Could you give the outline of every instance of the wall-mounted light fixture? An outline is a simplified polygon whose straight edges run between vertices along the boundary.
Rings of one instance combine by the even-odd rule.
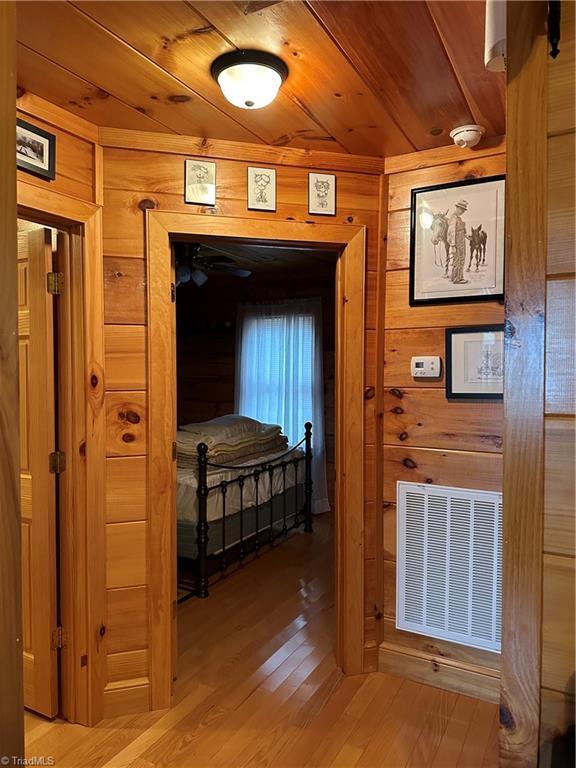
[[[273,54],[267,52],[254,50],[237,50],[222,55],[215,60],[211,67],[211,74],[218,84],[227,100],[235,106],[246,109],[258,109],[266,106],[274,100],[280,87],[288,75],[288,67],[282,60]]]

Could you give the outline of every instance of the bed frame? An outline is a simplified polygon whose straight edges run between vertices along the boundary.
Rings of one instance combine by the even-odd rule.
[[[189,575],[183,584],[179,578],[179,604],[194,597],[205,598],[209,597],[209,584],[225,576],[233,564],[241,568],[248,557],[258,557],[262,549],[269,549],[285,538],[289,532],[303,526],[305,532],[312,532],[312,423],[306,422],[303,440],[272,461],[242,466],[243,472],[235,477],[212,486],[208,485],[208,469],[238,470],[238,466],[217,464],[209,460],[208,447],[205,443],[198,444],[198,486],[197,554],[196,558],[179,558],[179,569],[184,566]],[[208,496],[215,493],[219,494],[222,516],[218,521],[219,526],[220,546],[217,552],[210,554],[208,550],[211,524],[207,520]],[[230,544],[227,534],[226,495],[231,485],[239,485],[240,509],[233,514],[239,524],[239,539]],[[272,489],[274,473],[281,473],[282,492],[272,496],[264,504],[259,502],[258,491],[260,477],[268,475]],[[254,506],[244,509],[242,488],[249,478],[254,479],[256,498]],[[248,513],[254,516],[255,524],[254,532],[245,535],[245,519]],[[286,489],[286,473],[290,467],[294,467],[294,486]],[[304,445],[304,455],[291,456],[296,450]],[[299,502],[299,486],[303,484],[303,504]],[[299,479],[300,464],[304,464],[303,483]],[[292,510],[288,511],[288,502],[292,503]],[[282,514],[277,514],[280,503]]]

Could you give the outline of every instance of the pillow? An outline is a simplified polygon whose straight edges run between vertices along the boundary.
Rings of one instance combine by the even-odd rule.
[[[218,417],[208,421],[179,426],[179,429],[197,436],[199,442],[204,441],[208,446],[218,443],[223,442],[243,436],[260,433],[265,428],[270,426],[262,423],[254,419],[237,414],[230,414]]]

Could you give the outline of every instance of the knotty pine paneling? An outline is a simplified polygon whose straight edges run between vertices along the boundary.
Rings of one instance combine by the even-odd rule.
[[[177,195],[183,202],[184,188],[184,171],[185,159],[183,155],[108,148],[105,152],[105,175],[107,188],[137,192],[165,193]],[[379,208],[379,175],[337,172],[338,207],[341,215],[349,209],[378,214]],[[277,204],[308,206],[308,172],[315,168],[276,166],[272,165],[277,173]],[[229,199],[246,202],[246,173],[247,163],[237,160],[217,160],[217,202]],[[188,205],[190,211],[199,208]]]
[[[94,144],[80,137],[21,111],[17,111],[18,117],[56,136],[56,176],[54,180],[50,181],[23,171],[17,171],[18,179],[34,186],[49,188],[54,191],[85,201],[94,202]]]
[[[384,559],[393,561],[396,559],[397,543],[397,511],[395,503],[388,501],[384,501],[382,506],[383,526],[382,524],[383,546],[383,555]]]
[[[446,659],[473,665],[483,666],[496,670],[500,668],[500,655],[491,652],[452,643],[441,639],[428,637],[396,628],[394,618],[384,617],[383,622],[383,634],[384,642],[395,645],[407,651],[411,649]]]
[[[571,557],[545,554],[543,561],[543,605],[542,628],[542,686],[560,692],[574,691],[575,623],[575,559]]]
[[[502,449],[502,427],[503,411],[501,403],[486,402],[482,403],[447,400],[444,389],[423,389],[411,387],[404,390],[399,388],[385,389],[384,398],[384,442],[391,445],[417,446],[424,448],[448,448],[454,450],[477,451],[499,453]]]
[[[428,685],[447,689],[483,700],[477,707],[476,719],[481,717],[483,707],[489,708],[484,702],[498,702],[500,690],[500,682],[498,672],[487,667],[479,668],[474,665],[469,666],[462,663],[444,663],[441,658],[425,653],[412,651],[405,648],[398,649],[393,645],[384,643],[380,646],[379,657],[379,669],[384,672]],[[469,760],[473,755],[468,755],[462,765],[473,765]],[[490,711],[490,727],[493,715]]]
[[[575,278],[547,280],[546,339],[546,414],[574,414],[576,402],[576,363],[575,359],[576,341]]]
[[[476,665],[478,669],[472,674],[465,672],[456,681],[447,665],[436,665],[435,684],[449,688],[462,684],[472,696],[477,688],[494,690],[494,681],[483,674],[483,669],[497,670],[499,660],[491,654],[397,630],[394,626],[396,579],[396,483],[403,481],[500,491],[502,487],[502,444],[503,410],[501,403],[448,401],[445,394],[445,328],[454,326],[500,323],[504,321],[504,307],[497,302],[409,307],[410,207],[412,189],[505,173],[505,155],[501,152],[470,158],[447,150],[435,158],[436,165],[426,166],[427,153],[415,153],[413,163],[402,162],[398,167],[403,169],[412,165],[413,170],[402,170],[389,176],[389,187],[385,301],[383,421],[383,458],[384,498],[382,526],[384,560],[384,641],[389,647],[381,656],[381,669],[422,679],[428,663],[421,654],[445,656],[456,663]],[[443,362],[441,374],[437,379],[414,380],[410,370],[411,357],[418,355],[438,355]],[[391,160],[387,167],[396,168]]]
[[[502,459],[501,454],[475,452],[453,451],[407,447],[384,446],[384,500],[396,502],[396,481],[402,481],[433,484],[492,491],[500,491],[502,483]]]
[[[150,685],[146,681],[134,686],[126,685],[126,681],[120,681],[117,683],[109,683],[104,692],[104,716],[107,718],[112,718],[124,715],[139,713],[150,709]]]
[[[146,546],[147,524],[144,520],[124,523],[111,523],[106,526],[107,560],[107,589],[116,589],[125,587],[145,585],[147,579],[146,570]]]
[[[404,389],[414,387],[432,389],[444,386],[444,365],[442,365],[440,377],[432,379],[414,379],[411,374],[411,356],[426,355],[438,355],[443,361],[445,354],[445,337],[444,328],[426,328],[418,329],[385,330],[384,366],[384,385],[388,388],[399,388]]]
[[[575,18],[574,3],[563,0],[561,7],[562,31],[561,56],[547,61],[548,76],[547,211],[548,238],[546,300],[546,323],[545,412],[544,427],[544,506],[541,652],[540,727],[540,767],[547,768],[570,762],[573,750],[574,716],[575,553],[575,402],[576,398],[574,356],[576,346],[574,305],[575,237],[574,148],[576,127],[574,110]]]
[[[385,329],[427,328],[498,323],[503,322],[504,314],[503,306],[496,302],[489,302],[465,303],[454,305],[437,305],[410,307],[409,302],[409,270],[397,270],[387,272],[385,293],[386,297],[385,322]]]
[[[147,373],[146,368],[147,361],[146,350],[146,327],[139,325],[104,325],[105,362],[106,370],[106,390],[145,390]]]
[[[575,273],[575,252],[574,248],[576,232],[574,212],[575,208],[575,134],[573,131],[563,135],[549,138],[548,143],[548,243],[547,274]]]
[[[117,589],[109,589],[107,595],[107,645],[108,653],[112,654],[131,650],[146,649],[148,642],[148,605],[147,588],[143,586]]]
[[[145,455],[147,451],[146,416],[146,392],[106,392],[106,450],[107,456],[130,456]]]
[[[459,160],[455,153],[454,158],[456,162],[439,165],[432,169],[428,168],[394,174],[389,177],[389,211],[395,211],[410,208],[412,189],[417,188],[445,184],[461,180],[489,177],[506,173],[506,159],[504,153],[491,156],[468,160]]]
[[[561,0],[561,36],[562,44],[561,51],[562,55],[548,61],[548,135],[553,135],[576,130],[576,112],[574,108],[574,94],[576,90],[575,76],[576,72],[575,39],[575,4],[570,0]]]
[[[400,269],[408,269],[410,260],[410,209],[389,212],[388,219],[387,249],[386,264],[387,270]]]
[[[564,765],[569,765],[571,759],[573,736],[575,704],[574,693],[574,685],[569,693],[561,693],[543,688],[541,692],[540,711],[540,768],[560,768]]]
[[[108,682],[117,682],[121,680],[129,680],[146,677],[148,673],[148,651],[145,649],[137,650],[125,651],[107,655],[107,662]]]
[[[544,552],[575,557],[575,514],[574,510],[575,490],[575,468],[576,464],[575,451],[576,438],[575,421],[573,417],[552,418],[545,418],[545,497],[544,520]]]
[[[146,264],[143,258],[137,260],[129,258],[105,256],[104,261],[104,293],[105,299],[104,314],[104,323],[109,324],[124,324],[131,325],[138,324],[142,325],[146,323]]]
[[[110,523],[143,520],[147,519],[148,514],[147,503],[147,459],[143,456],[131,456],[129,457],[107,457],[106,462],[106,521]]]
[[[381,363],[378,359],[382,323],[378,319],[378,276],[383,267],[380,257],[380,178],[379,174],[337,172],[338,194],[337,215],[328,219],[308,214],[308,173],[315,168],[268,164],[277,170],[277,211],[250,213],[246,205],[246,167],[239,145],[238,160],[217,160],[217,203],[214,208],[184,204],[184,155],[177,153],[110,148],[104,148],[104,179],[103,236],[105,283],[107,439],[107,512],[109,521],[126,522],[141,519],[145,495],[134,491],[145,472],[146,438],[146,362],[142,347],[147,321],[146,310],[145,211],[152,207],[198,215],[251,217],[264,220],[292,220],[309,222],[314,227],[336,223],[366,227],[365,383],[375,388]],[[382,503],[377,498],[376,472],[381,463],[382,445],[376,445],[376,422],[381,393],[375,390],[373,399],[365,401],[365,439],[368,443],[366,462],[367,538],[369,554],[373,554],[380,545],[376,540],[375,520]],[[124,639],[129,627],[122,624],[115,634],[121,639],[112,646],[116,652],[147,648],[147,640],[140,630],[138,645],[130,638]],[[326,434],[328,465],[333,451],[332,426],[333,392],[326,392]],[[365,603],[372,610],[377,601],[375,559],[372,563]],[[108,594],[115,601],[123,590],[113,588]],[[324,305],[324,314],[332,312],[333,303],[332,299]],[[223,384],[229,402],[230,380]],[[145,567],[145,552],[140,550],[142,561],[138,567]],[[305,275],[299,274],[298,279],[306,283]],[[122,478],[126,461],[126,483]],[[181,393],[183,406],[187,394]],[[129,569],[136,570],[136,562]]]

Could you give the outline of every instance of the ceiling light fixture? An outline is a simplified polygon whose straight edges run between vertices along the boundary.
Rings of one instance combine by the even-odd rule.
[[[218,84],[227,100],[237,107],[248,109],[258,109],[269,105],[275,98],[280,87],[288,75],[288,67],[280,58],[268,52],[253,50],[238,50],[221,55],[211,65],[211,74]]]

